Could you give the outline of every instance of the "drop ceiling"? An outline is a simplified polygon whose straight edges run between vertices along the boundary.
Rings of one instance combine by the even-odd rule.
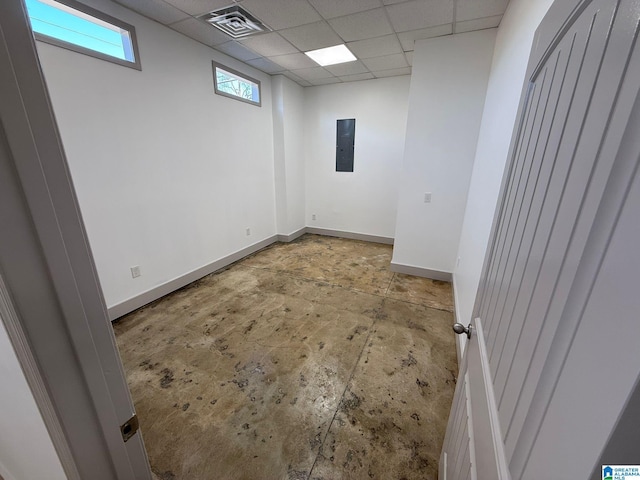
[[[268,74],[283,74],[303,86],[312,86],[410,74],[415,40],[498,27],[509,0],[177,0],[114,0],[189,37],[246,63]],[[196,17],[217,9],[238,3],[269,27],[272,31],[235,40]],[[320,67],[302,52],[335,45],[345,43],[359,60],[325,67]]]

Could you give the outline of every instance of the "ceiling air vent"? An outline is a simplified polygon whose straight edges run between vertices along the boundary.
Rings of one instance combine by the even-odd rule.
[[[270,30],[268,27],[242,7],[235,5],[213,11],[203,15],[199,18],[219,29],[233,38],[240,38]]]

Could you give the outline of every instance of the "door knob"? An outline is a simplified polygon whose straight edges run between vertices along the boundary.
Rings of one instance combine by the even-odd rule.
[[[466,334],[468,339],[471,339],[472,325],[470,324],[466,327],[460,323],[456,323],[453,325],[453,329],[456,334],[461,334],[465,333]]]

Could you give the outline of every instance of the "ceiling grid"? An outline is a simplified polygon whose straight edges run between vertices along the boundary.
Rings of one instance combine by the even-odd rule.
[[[269,74],[283,74],[304,87],[410,74],[415,40],[498,27],[509,0],[115,0],[116,2],[204,44],[233,57]],[[241,6],[266,25],[271,30],[235,40],[198,17],[217,9],[233,5]],[[344,43],[358,59],[353,62],[321,67],[303,53],[307,51],[333,46]]]

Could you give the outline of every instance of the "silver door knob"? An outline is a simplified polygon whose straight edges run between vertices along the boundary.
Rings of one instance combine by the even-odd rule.
[[[455,323],[453,326],[453,329],[456,334],[461,334],[465,333],[466,334],[468,339],[471,339],[472,326],[470,323],[466,328],[463,324],[459,323]]]

